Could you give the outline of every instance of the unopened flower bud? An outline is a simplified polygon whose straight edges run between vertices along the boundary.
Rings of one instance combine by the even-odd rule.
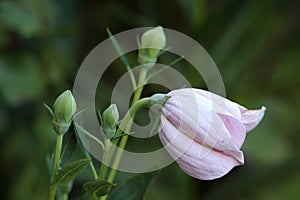
[[[77,109],[75,100],[71,92],[72,91],[67,90],[61,94],[56,100],[54,103],[53,108],[54,106],[54,117],[53,124],[54,122],[54,127],[57,133],[64,134],[68,129],[70,125],[74,115],[75,114]]]
[[[212,180],[223,176],[229,172],[233,167],[244,164],[244,157],[243,153],[240,149],[244,142],[247,133],[256,127],[262,119],[267,108],[263,107],[257,110],[250,110],[236,103],[210,92],[199,89],[183,88],[185,89],[174,90],[167,94],[170,98],[165,104],[162,109],[161,118],[160,132],[159,136],[161,141],[167,150],[185,172],[191,176],[203,180]]]
[[[160,26],[157,27],[145,32],[141,37],[140,45],[139,58],[139,62],[142,64],[152,63],[156,63],[160,50],[164,49],[166,45],[166,37],[162,27]]]
[[[166,38],[162,27],[160,26],[157,27],[145,32],[141,37],[141,48],[151,48],[162,49],[165,47],[166,43]]]
[[[117,123],[119,120],[119,115],[118,110],[116,104],[112,104],[103,112],[102,117],[102,129],[108,138],[111,139],[114,135],[116,131]]]

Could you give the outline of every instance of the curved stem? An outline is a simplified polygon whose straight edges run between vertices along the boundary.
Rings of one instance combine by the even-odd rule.
[[[139,109],[147,105],[148,105],[149,101],[150,98],[143,98],[134,103],[133,105],[127,113],[121,123],[118,130],[117,129],[117,134],[121,134],[123,131],[124,129],[124,132],[129,132],[132,125],[135,114]],[[116,156],[109,175],[107,181],[112,183],[116,174],[116,170],[118,167],[123,153],[123,149],[125,148],[128,138],[127,134],[126,136],[123,136],[120,143],[119,148],[117,151]]]

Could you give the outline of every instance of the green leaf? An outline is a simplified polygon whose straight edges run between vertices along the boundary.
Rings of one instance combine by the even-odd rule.
[[[94,181],[88,182],[83,185],[84,189],[88,192],[93,193],[99,198],[99,197],[107,195],[110,192],[111,188],[116,186],[117,185],[103,180],[97,180],[99,181]]]
[[[142,200],[150,183],[152,179],[156,173],[146,173],[144,174],[138,175],[131,178],[130,178],[124,182],[119,185],[109,193],[108,198],[108,200],[118,200],[122,199],[131,200]]]
[[[61,156],[61,164],[64,165],[69,162],[76,147],[76,143],[77,143],[76,137],[73,131],[69,133],[65,134],[63,144]]]
[[[46,156],[46,163],[48,168],[49,174],[49,178],[51,179],[53,173],[54,163],[53,165],[54,161],[54,155],[52,154],[50,154]]]
[[[81,150],[86,157],[90,158],[90,154],[89,153],[85,147],[82,141],[81,140],[77,130],[75,126],[74,125],[74,129],[77,142]]]
[[[81,159],[67,164],[60,169],[57,173],[53,182],[52,185],[55,185],[68,182],[69,181],[75,179],[75,178],[81,171],[83,169],[89,164],[90,160],[90,158],[84,158],[86,159]]]

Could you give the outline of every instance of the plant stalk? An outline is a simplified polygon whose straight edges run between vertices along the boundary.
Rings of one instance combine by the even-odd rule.
[[[49,196],[49,200],[54,200],[55,198],[57,187],[56,185],[52,185],[54,181],[56,175],[59,168],[60,163],[60,159],[61,151],[63,140],[63,135],[61,134],[57,134],[56,143],[55,155],[54,159],[54,163],[53,174],[52,174],[50,190]]]

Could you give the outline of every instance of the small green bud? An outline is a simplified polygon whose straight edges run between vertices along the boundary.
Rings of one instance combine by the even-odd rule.
[[[77,109],[75,100],[71,92],[72,91],[67,90],[61,94],[56,100],[54,103],[53,108],[54,106],[54,117],[53,122],[54,128],[58,134],[64,134],[68,130],[74,115],[75,115]]]
[[[152,63],[156,63],[160,50],[164,49],[166,45],[166,37],[162,27],[160,26],[157,27],[145,32],[141,37],[140,45],[139,58],[139,62],[142,64]]]
[[[119,120],[119,115],[118,110],[116,104],[112,104],[103,112],[102,117],[102,129],[103,131],[110,140],[113,136],[114,136],[116,131],[117,123]]]
[[[140,48],[149,48],[162,49],[165,47],[166,43],[166,38],[162,27],[160,26],[157,27],[145,32],[141,37],[141,41]]]

